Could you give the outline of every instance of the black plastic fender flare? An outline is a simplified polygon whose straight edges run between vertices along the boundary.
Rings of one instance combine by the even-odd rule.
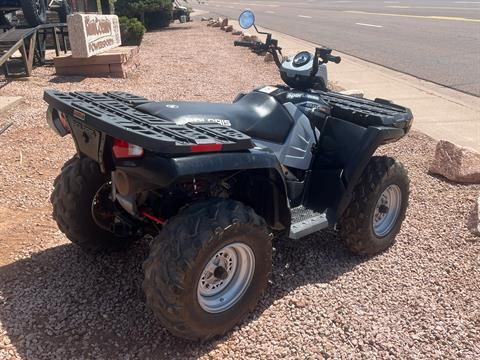
[[[158,187],[160,188],[167,187],[182,178],[189,176],[233,171],[266,170],[266,180],[275,187],[271,201],[271,216],[260,213],[263,217],[270,217],[269,225],[276,230],[281,230],[290,228],[291,217],[287,189],[281,166],[275,154],[269,149],[254,148],[246,151],[240,152],[206,153],[177,157],[165,157],[154,154],[148,154],[142,160],[116,162],[115,166],[116,170],[124,172],[130,177],[142,182],[146,188]]]
[[[398,128],[376,126],[378,127],[368,127],[362,137],[356,150],[344,168],[342,174],[342,179],[345,186],[345,190],[339,200],[335,207],[327,209],[327,217],[330,223],[336,223],[340,218],[348,206],[352,199],[354,189],[368,163],[375,152],[380,145],[395,141],[405,136],[405,130]]]

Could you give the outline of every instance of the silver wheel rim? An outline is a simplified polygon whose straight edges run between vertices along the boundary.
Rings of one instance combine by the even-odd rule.
[[[199,304],[204,311],[211,313],[218,313],[226,311],[236,304],[246,291],[250,284],[253,277],[255,266],[255,259],[253,251],[248,245],[241,243],[234,243],[224,247],[215,254],[208,262],[204,268],[197,285],[197,296]]]
[[[373,217],[373,228],[376,235],[380,237],[383,237],[389,234],[394,227],[396,223],[400,213],[402,202],[402,193],[400,187],[397,185],[389,185],[382,193],[378,199]]]

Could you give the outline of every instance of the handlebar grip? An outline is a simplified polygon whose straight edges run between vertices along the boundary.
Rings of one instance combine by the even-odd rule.
[[[244,41],[240,41],[236,40],[238,41],[234,41],[234,46],[247,47],[251,47],[253,45],[252,42]]]
[[[341,62],[341,58],[340,56],[328,55],[328,61],[335,62],[333,63],[339,64]]]

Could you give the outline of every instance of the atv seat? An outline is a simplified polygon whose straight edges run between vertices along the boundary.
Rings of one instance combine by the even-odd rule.
[[[294,123],[293,119],[285,108],[271,96],[267,94],[259,92],[253,92],[244,96],[239,100],[232,104],[228,104],[197,102],[150,102],[136,106],[136,109],[154,116],[177,123],[177,124],[214,122],[222,125],[229,126],[255,139],[259,139],[281,144],[285,141]]]

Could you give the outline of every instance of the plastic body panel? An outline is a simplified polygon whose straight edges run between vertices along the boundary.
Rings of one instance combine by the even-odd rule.
[[[312,151],[315,141],[309,119],[305,115],[299,108],[291,103],[287,103],[283,105],[290,112],[295,124],[289,135],[283,144],[281,145],[276,144],[254,139],[255,144],[262,147],[272,149],[275,153],[282,165],[302,170],[309,170],[313,156]]]
[[[310,61],[304,65],[299,67],[296,67],[293,62],[294,57],[290,57],[283,61],[280,71],[281,76],[283,81],[287,84],[300,88],[308,87],[312,86],[310,76],[312,70],[314,57],[313,54],[310,54]],[[320,64],[315,79],[317,83],[316,88],[324,89],[325,91],[328,83],[328,73],[327,68],[325,64]]]

